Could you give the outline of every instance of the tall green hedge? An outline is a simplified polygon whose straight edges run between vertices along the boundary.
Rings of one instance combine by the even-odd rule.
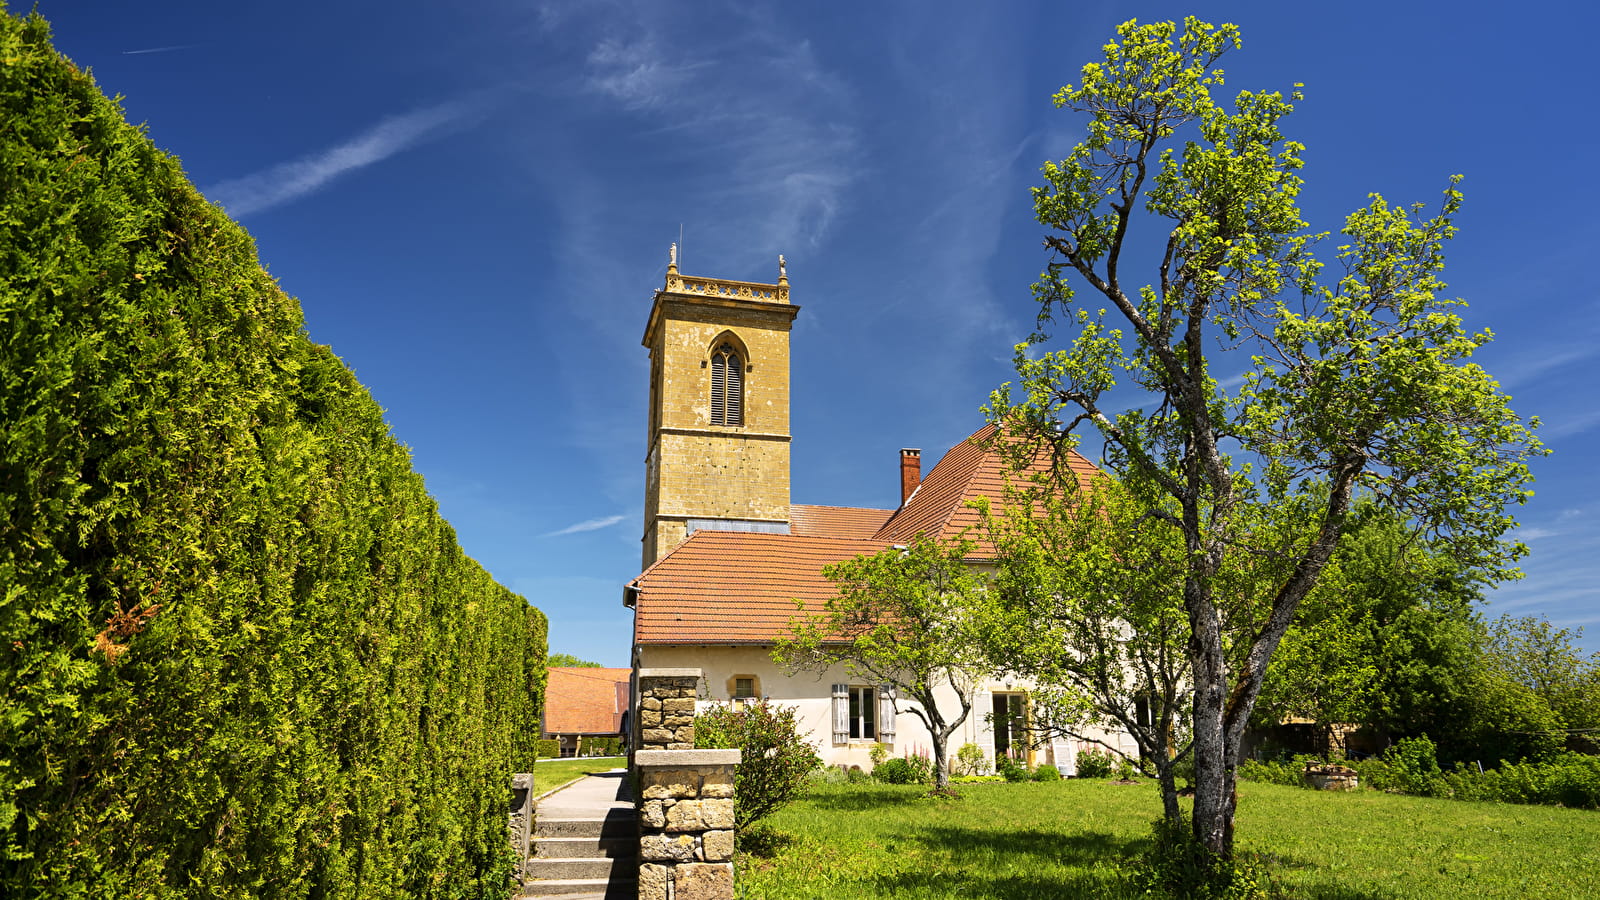
[[[175,160],[157,150],[86,75],[52,50],[45,21],[0,14],[0,894],[9,897],[504,897],[509,869],[505,823],[509,773],[531,769],[545,682],[545,618],[465,557],[372,399],[329,349],[307,340],[299,307],[260,267],[250,236],[192,188]]]

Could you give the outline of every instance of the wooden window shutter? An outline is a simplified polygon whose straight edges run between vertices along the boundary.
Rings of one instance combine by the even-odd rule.
[[[737,351],[731,344],[724,343],[718,346],[711,355],[711,383],[710,424],[738,426],[743,425],[742,415],[743,375],[744,363]]]
[[[743,362],[737,354],[730,351],[727,365],[728,369],[726,391],[726,425],[742,426]]]
[[[727,362],[721,347],[713,355],[711,363],[711,424],[725,424],[726,412],[725,404],[727,375]]]
[[[833,684],[832,689],[833,719],[833,743],[848,743],[849,727],[849,689],[847,684]]]
[[[879,685],[878,694],[879,707],[878,726],[879,740],[884,743],[893,743],[895,735],[895,725],[896,711],[893,685],[889,684]]]

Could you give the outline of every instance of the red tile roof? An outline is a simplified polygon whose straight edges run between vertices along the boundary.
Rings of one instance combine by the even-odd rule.
[[[968,504],[981,497],[988,497],[997,509],[1003,504],[1008,478],[1014,482],[1018,476],[1011,474],[1009,462],[998,451],[984,447],[995,435],[996,427],[989,424],[950,450],[874,537],[890,543],[906,543],[919,533],[942,540],[954,539],[969,528],[968,538],[978,543],[976,554],[983,557],[988,551],[987,542],[982,540],[974,527],[979,524],[979,513]],[[1082,455],[1072,451],[1067,454],[1066,465],[1082,480],[1090,479],[1099,470]],[[1040,451],[1028,469],[1029,474],[1048,471],[1049,455]]]
[[[791,533],[802,536],[829,537],[848,539],[869,539],[893,516],[894,510],[865,508],[804,505],[791,505],[790,510]]]
[[[766,644],[787,633],[799,599],[807,612],[819,612],[837,590],[820,572],[825,565],[906,543],[919,533],[949,540],[980,521],[977,513],[966,504],[980,496],[1002,503],[1009,464],[997,451],[981,446],[995,434],[994,426],[987,426],[950,450],[898,511],[840,507],[793,506],[791,534],[697,531],[627,586],[635,613],[636,644]],[[1083,480],[1099,470],[1075,451],[1068,456],[1067,466]],[[1040,456],[1030,471],[1042,471],[1048,464],[1048,457]],[[989,549],[981,539],[973,555],[982,557]],[[875,518],[880,527],[868,530]]]
[[[572,734],[614,735],[622,732],[622,714],[626,711],[631,668],[570,667],[550,667],[548,673],[544,734]]]
[[[795,601],[800,600],[808,611],[818,612],[835,593],[834,585],[820,574],[824,565],[883,550],[886,542],[758,533],[697,531],[629,585],[636,592],[635,643],[764,644],[787,632],[789,621],[799,613]]]

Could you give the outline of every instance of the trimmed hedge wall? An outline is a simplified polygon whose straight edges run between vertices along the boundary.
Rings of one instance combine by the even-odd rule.
[[[182,173],[84,74],[52,50],[45,21],[0,12],[0,389],[0,892],[9,898],[75,897],[505,897],[510,873],[506,821],[510,773],[531,770],[545,680],[545,618],[464,556],[372,399],[329,349],[307,340],[299,306],[260,268],[250,236],[194,190]]]

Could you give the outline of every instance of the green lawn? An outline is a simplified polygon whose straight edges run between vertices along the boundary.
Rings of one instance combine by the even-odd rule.
[[[540,759],[534,766],[534,788],[533,795],[537,796],[589,774],[595,774],[626,766],[626,757],[596,757],[584,758]]]
[[[741,857],[740,896],[752,900],[787,898],[1027,898],[1130,897],[1116,866],[1141,852],[1160,806],[1154,784],[1118,785],[1105,780],[966,785],[959,801],[928,800],[920,788],[879,785],[824,785],[768,821],[794,839],[768,859]],[[1339,794],[1260,784],[1242,784],[1238,824],[1241,847],[1267,856],[1270,874],[1287,896],[1331,900],[1600,897],[1600,812],[1395,796],[1368,791]]]

